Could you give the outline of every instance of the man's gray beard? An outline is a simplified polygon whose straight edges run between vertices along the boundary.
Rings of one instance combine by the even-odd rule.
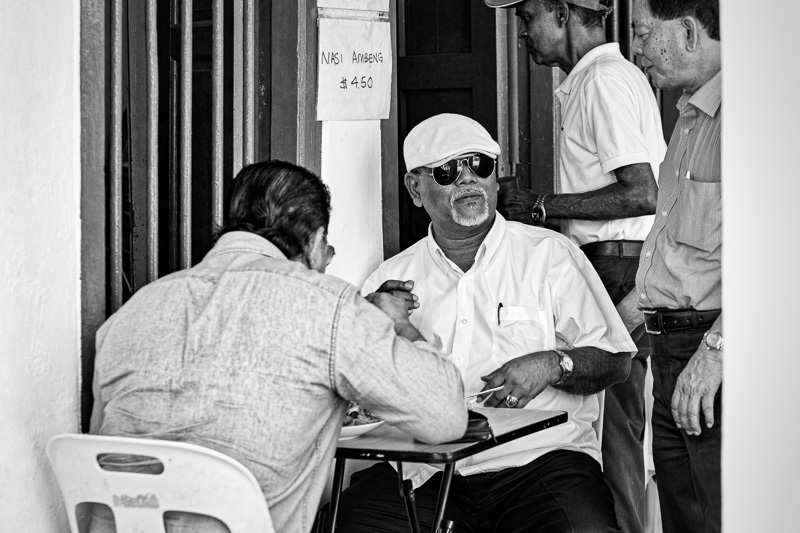
[[[452,196],[450,201],[451,207],[451,213],[454,221],[461,226],[470,227],[477,226],[489,219],[488,196],[486,191],[478,187],[470,187],[459,191]],[[469,216],[463,216],[458,211],[454,204],[455,200],[473,192],[481,193],[483,200],[483,212]]]

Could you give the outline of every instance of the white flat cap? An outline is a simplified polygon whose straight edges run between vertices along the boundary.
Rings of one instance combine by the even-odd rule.
[[[501,154],[500,148],[483,126],[473,119],[461,115],[445,113],[428,118],[417,125],[409,132],[404,142],[404,156],[406,167],[409,171],[422,166],[435,167],[443,164],[454,157],[466,153],[479,152],[495,158]]]
[[[515,4],[523,2],[525,0],[484,0],[486,5],[490,7],[497,8],[502,8],[511,6]]]
[[[606,16],[610,14],[613,9],[613,6],[608,6],[597,0],[564,0],[568,3],[586,8],[595,11],[603,12]],[[525,0],[484,0],[486,5],[493,8],[504,8],[512,6],[519,3],[521,3]]]

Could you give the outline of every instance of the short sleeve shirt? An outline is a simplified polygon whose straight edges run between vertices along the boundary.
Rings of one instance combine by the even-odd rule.
[[[559,136],[559,157],[560,193],[581,193],[602,188],[617,181],[614,171],[620,167],[640,163],[649,163],[657,180],[666,148],[659,111],[653,92],[642,72],[622,56],[617,43],[609,43],[593,49],[582,58],[555,92],[561,107],[561,122]],[[653,224],[653,215],[612,220],[565,220],[562,225],[563,232],[579,245],[606,240],[644,240]]]

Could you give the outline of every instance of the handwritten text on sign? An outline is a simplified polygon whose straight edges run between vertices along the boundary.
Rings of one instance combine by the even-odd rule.
[[[389,21],[319,18],[319,47],[317,120],[356,120],[385,119],[389,117],[391,92],[392,55]]]

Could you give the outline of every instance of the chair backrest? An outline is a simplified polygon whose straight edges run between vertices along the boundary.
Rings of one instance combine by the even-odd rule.
[[[61,488],[72,533],[79,533],[75,507],[84,501],[105,504],[113,510],[117,533],[130,533],[142,531],[164,533],[163,514],[168,511],[188,512],[211,516],[225,523],[231,533],[273,533],[274,529],[264,496],[253,474],[240,463],[221,453],[199,446],[177,442],[136,438],[70,434],[53,436],[47,444],[47,454]],[[163,472],[159,474],[111,471],[105,470],[98,463],[98,455],[111,453],[153,457],[163,464]]]

